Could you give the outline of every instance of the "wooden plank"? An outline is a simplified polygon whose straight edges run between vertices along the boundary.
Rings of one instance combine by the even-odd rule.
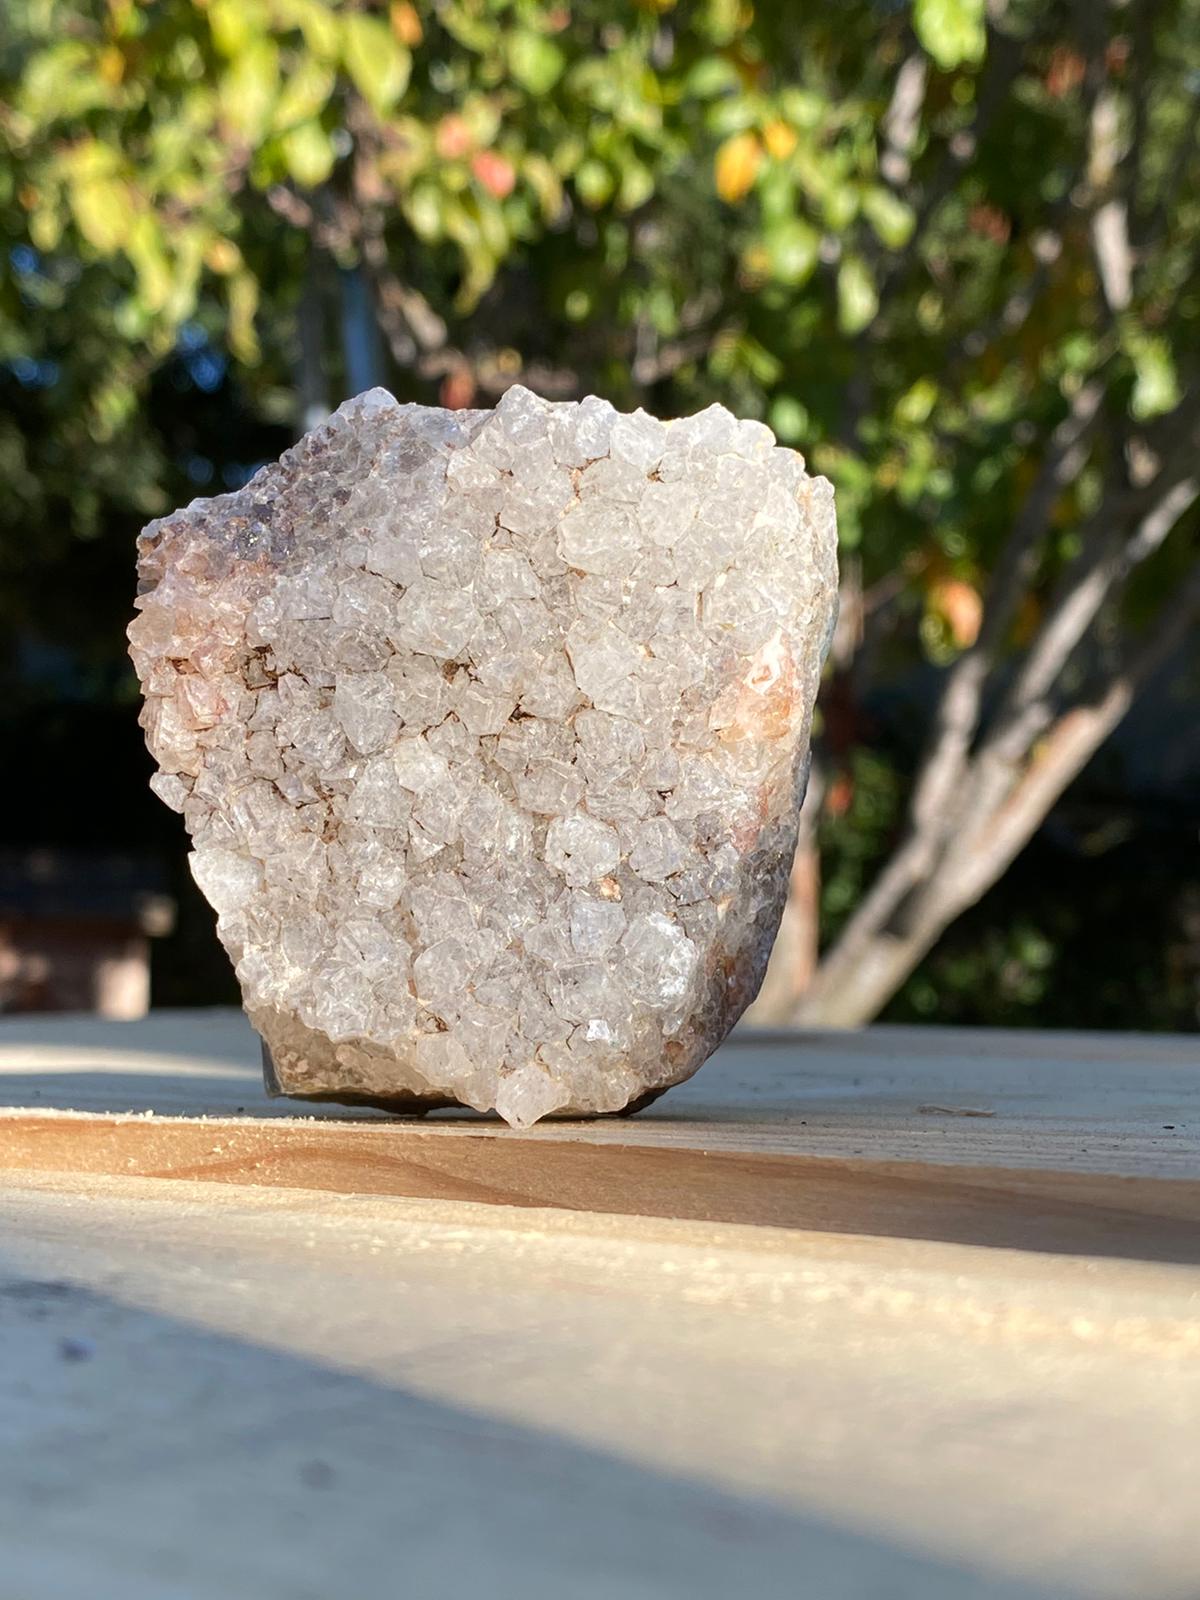
[[[693,1079],[636,1118],[549,1122],[518,1133],[491,1119],[452,1114],[417,1122],[325,1106],[306,1112],[265,1100],[259,1088],[256,1041],[239,1013],[161,1013],[133,1025],[79,1019],[9,1020],[0,1031],[0,1167],[26,1171],[74,1171],[584,1210],[1177,1261],[1200,1260],[1200,1080],[1194,1040],[896,1030],[734,1039]]]
[[[328,1119],[316,1124],[11,1116],[0,1120],[0,1169],[135,1176],[369,1195],[416,1197],[909,1238],[1200,1264],[1200,1181],[910,1162],[883,1162],[664,1145],[497,1137],[460,1127],[452,1138],[407,1125],[348,1125]]]
[[[1197,1269],[852,1235],[204,1183],[24,1173],[0,1185],[0,1590],[34,1600],[79,1593],[132,1600],[296,1600],[299,1595],[411,1593],[436,1600],[475,1594],[522,1600],[820,1595],[823,1600],[1181,1600],[1200,1591],[1200,1334]]]
[[[903,1031],[734,1040],[692,1081],[635,1119],[547,1123],[521,1134],[471,1115],[412,1121],[262,1100],[255,1041],[239,1015],[190,1013],[111,1025],[80,1018],[0,1021],[0,1392],[0,1532],[6,1583],[27,1600],[83,1591],[143,1600],[294,1600],[301,1594],[393,1592],[396,1582],[420,1595],[659,1600],[732,1594],[902,1600],[1184,1600],[1200,1590],[1200,1147],[1200,1077],[1195,1040]]]
[[[82,1018],[0,1019],[0,1107],[15,1111],[228,1118],[389,1126],[399,1139],[415,1126],[436,1137],[481,1137],[892,1161],[1186,1178],[1200,1175],[1200,1040],[1180,1036],[1087,1035],[875,1027],[862,1033],[736,1034],[697,1075],[633,1118],[546,1122],[521,1135],[473,1114],[437,1113],[416,1124],[370,1111],[265,1099],[261,1086],[257,1040],[239,1011],[157,1012],[133,1024]]]

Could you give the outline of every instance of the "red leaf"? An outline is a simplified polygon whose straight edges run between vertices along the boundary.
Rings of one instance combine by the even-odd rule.
[[[471,170],[476,178],[488,192],[498,199],[505,199],[513,190],[516,180],[516,173],[511,161],[494,151],[480,151],[471,160]]]

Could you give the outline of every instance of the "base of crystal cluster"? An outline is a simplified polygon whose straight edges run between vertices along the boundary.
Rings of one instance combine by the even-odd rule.
[[[432,1111],[456,1106],[458,1102],[448,1097],[424,1095],[412,1092],[388,1094],[334,1090],[300,1090],[288,1087],[281,1079],[269,1046],[260,1039],[264,1087],[269,1097],[304,1100],[316,1103],[328,1103],[375,1108],[408,1117],[423,1117]]]
[[[408,1093],[354,1092],[342,1090],[302,1090],[288,1087],[281,1080],[269,1046],[260,1039],[264,1086],[269,1097],[302,1100],[314,1103],[335,1104],[376,1109],[404,1118],[422,1118],[434,1111],[460,1107],[460,1102],[451,1098]],[[627,1118],[636,1115],[666,1094],[669,1085],[647,1091],[622,1107],[611,1111],[559,1111],[546,1118],[595,1119],[606,1117]]]

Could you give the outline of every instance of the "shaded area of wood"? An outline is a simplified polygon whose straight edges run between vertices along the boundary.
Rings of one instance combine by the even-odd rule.
[[[1007,1249],[1200,1264],[1200,1181],[900,1162],[838,1160],[757,1152],[708,1151],[684,1147],[570,1143],[456,1131],[453,1135],[391,1125],[238,1123],[13,1115],[0,1120],[0,1169],[176,1179],[359,1194],[412,1197],[941,1241]]]

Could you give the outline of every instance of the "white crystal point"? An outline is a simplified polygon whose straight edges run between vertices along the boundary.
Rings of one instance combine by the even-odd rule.
[[[805,778],[813,702],[835,610],[836,544],[832,490],[757,422],[739,422],[720,406],[672,423],[618,413],[602,399],[552,404],[514,386],[492,412],[452,412],[400,404],[379,388],[356,398],[238,492],[193,504],[147,527],[139,540],[140,610],[128,633],[145,697],[142,724],[159,769],[154,789],[186,818],[196,880],[213,905],[252,1020],[269,1050],[269,1086],[277,1092],[413,1108],[460,1102],[525,1126],[549,1114],[617,1112],[691,1075],[757,992],[781,912]]]

